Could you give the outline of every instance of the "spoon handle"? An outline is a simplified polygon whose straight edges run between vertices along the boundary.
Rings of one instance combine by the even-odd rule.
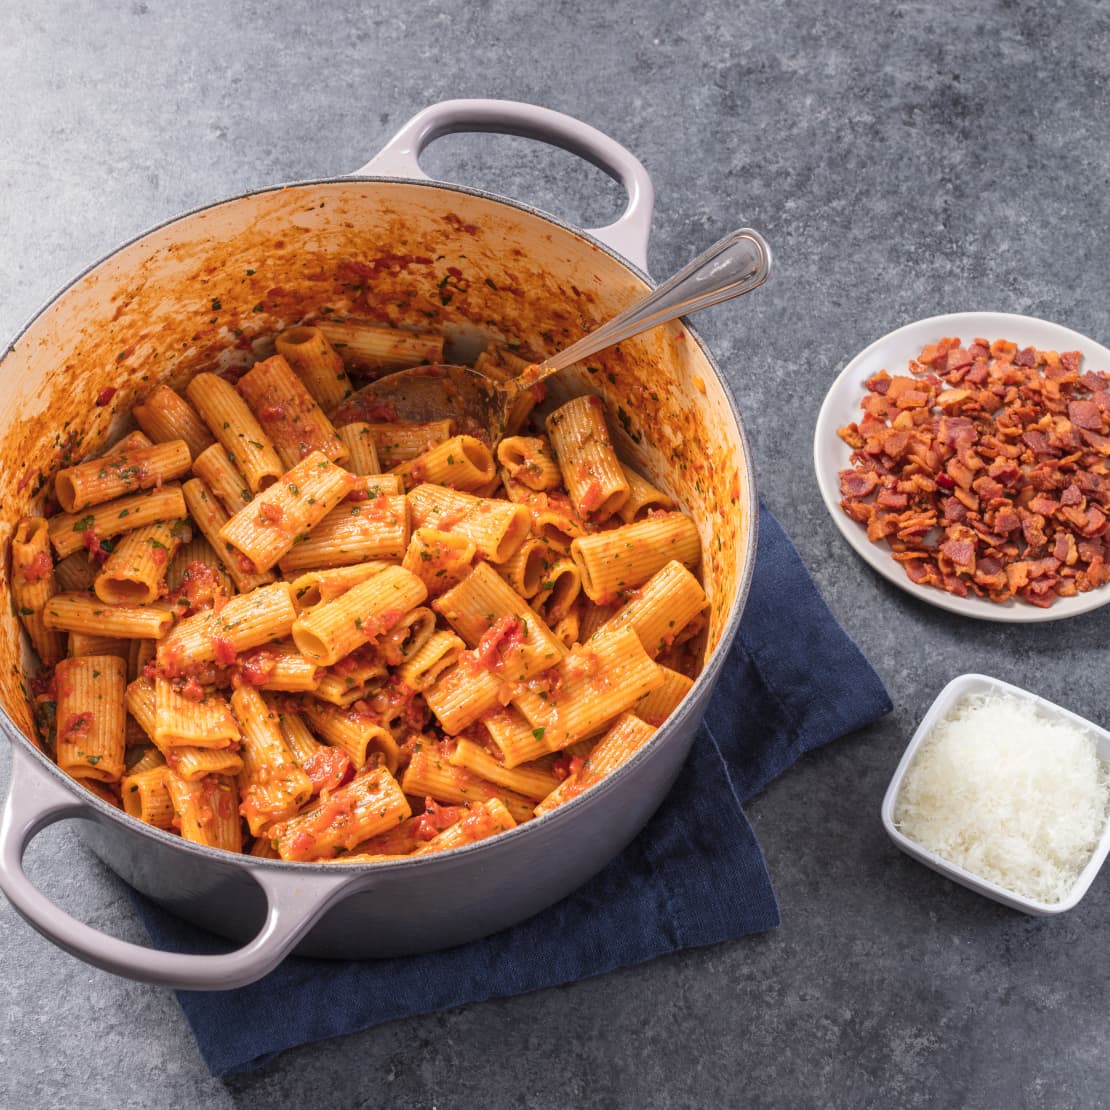
[[[761,235],[753,229],[742,228],[723,238],[646,296],[606,323],[570,346],[544,361],[535,380],[539,380],[614,344],[678,316],[687,315],[751,291],[764,283],[769,276],[772,262],[770,248]]]

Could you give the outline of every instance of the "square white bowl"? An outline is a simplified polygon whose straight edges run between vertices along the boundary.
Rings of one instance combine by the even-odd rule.
[[[964,674],[950,681],[933,702],[910,741],[886,791],[882,806],[882,822],[889,836],[901,850],[937,872],[974,891],[1025,913],[1036,916],[1053,916],[1070,910],[1083,898],[1110,852],[1110,816],[1107,820],[1094,852],[1066,897],[1057,903],[1047,903],[1026,897],[974,874],[947,860],[903,834],[894,824],[895,804],[908,769],[918,749],[938,721],[942,720],[957,701],[967,695],[1001,692],[1011,694],[1037,707],[1044,716],[1069,721],[1089,734],[1095,741],[1097,754],[1104,764],[1110,765],[1110,732],[1060,706],[1026,690],[984,675]]]

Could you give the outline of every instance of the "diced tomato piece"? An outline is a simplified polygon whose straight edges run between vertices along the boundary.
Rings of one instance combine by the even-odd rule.
[[[326,790],[334,790],[352,778],[354,768],[347,753],[339,749],[321,746],[301,767],[312,784],[314,794]]]
[[[425,812],[415,821],[414,828],[416,838],[423,841],[431,840],[440,832],[456,823],[469,813],[469,806],[444,806],[429,797],[425,799]]]
[[[40,581],[53,571],[53,562],[48,552],[38,551],[27,564],[20,568],[19,572],[25,581],[30,582]]]

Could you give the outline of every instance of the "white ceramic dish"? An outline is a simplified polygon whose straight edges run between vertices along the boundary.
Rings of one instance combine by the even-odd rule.
[[[964,696],[997,691],[1017,696],[1035,705],[1043,715],[1068,721],[1094,737],[1099,758],[1110,765],[1110,733],[1091,722],[1031,692],[987,676],[976,674],[964,674],[950,681],[935,699],[912,738],[893,776],[884,798],[881,812],[883,824],[889,836],[901,850],[937,872],[974,891],[1013,908],[1034,916],[1054,916],[1070,910],[1083,898],[1110,852],[1110,818],[1106,823],[1096,849],[1067,896],[1058,903],[1047,903],[1028,898],[980,877],[952,863],[907,837],[896,827],[894,819],[895,804],[907,771],[918,749],[933,727]]]
[[[1080,350],[1085,368],[1110,372],[1110,350],[1069,328],[1036,318],[996,312],[967,312],[936,316],[908,324],[878,339],[849,362],[829,389],[817,419],[814,447],[814,462],[820,493],[839,530],[860,557],[889,581],[926,603],[966,616],[1002,622],[1037,622],[1058,620],[1088,612],[1110,602],[1110,585],[1055,602],[1044,610],[1020,600],[1000,604],[974,596],[960,598],[933,587],[914,584],[891,556],[888,545],[869,542],[864,526],[849,518],[840,507],[839,472],[850,466],[851,448],[838,437],[837,428],[858,419],[866,380],[883,368],[893,375],[905,371],[910,359],[916,357],[925,345],[944,337],[957,336],[966,343],[977,336],[993,340],[1002,338],[1044,350]]]

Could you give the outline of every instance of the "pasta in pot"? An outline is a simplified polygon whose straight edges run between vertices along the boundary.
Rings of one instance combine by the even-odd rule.
[[[21,620],[42,664],[31,693],[44,744],[64,769],[139,821],[203,845],[291,861],[370,862],[445,851],[512,829],[576,797],[635,755],[685,696],[701,663],[695,644],[707,598],[695,574],[701,553],[697,530],[667,494],[616,456],[601,399],[577,397],[496,446],[456,432],[455,421],[343,423],[329,419],[363,369],[438,349],[436,338],[335,321],[326,328],[296,327],[277,337],[278,352],[235,381],[199,373],[181,393],[161,384],[132,411],[143,430],[54,476],[65,513],[19,520],[12,539],[13,590]]]

